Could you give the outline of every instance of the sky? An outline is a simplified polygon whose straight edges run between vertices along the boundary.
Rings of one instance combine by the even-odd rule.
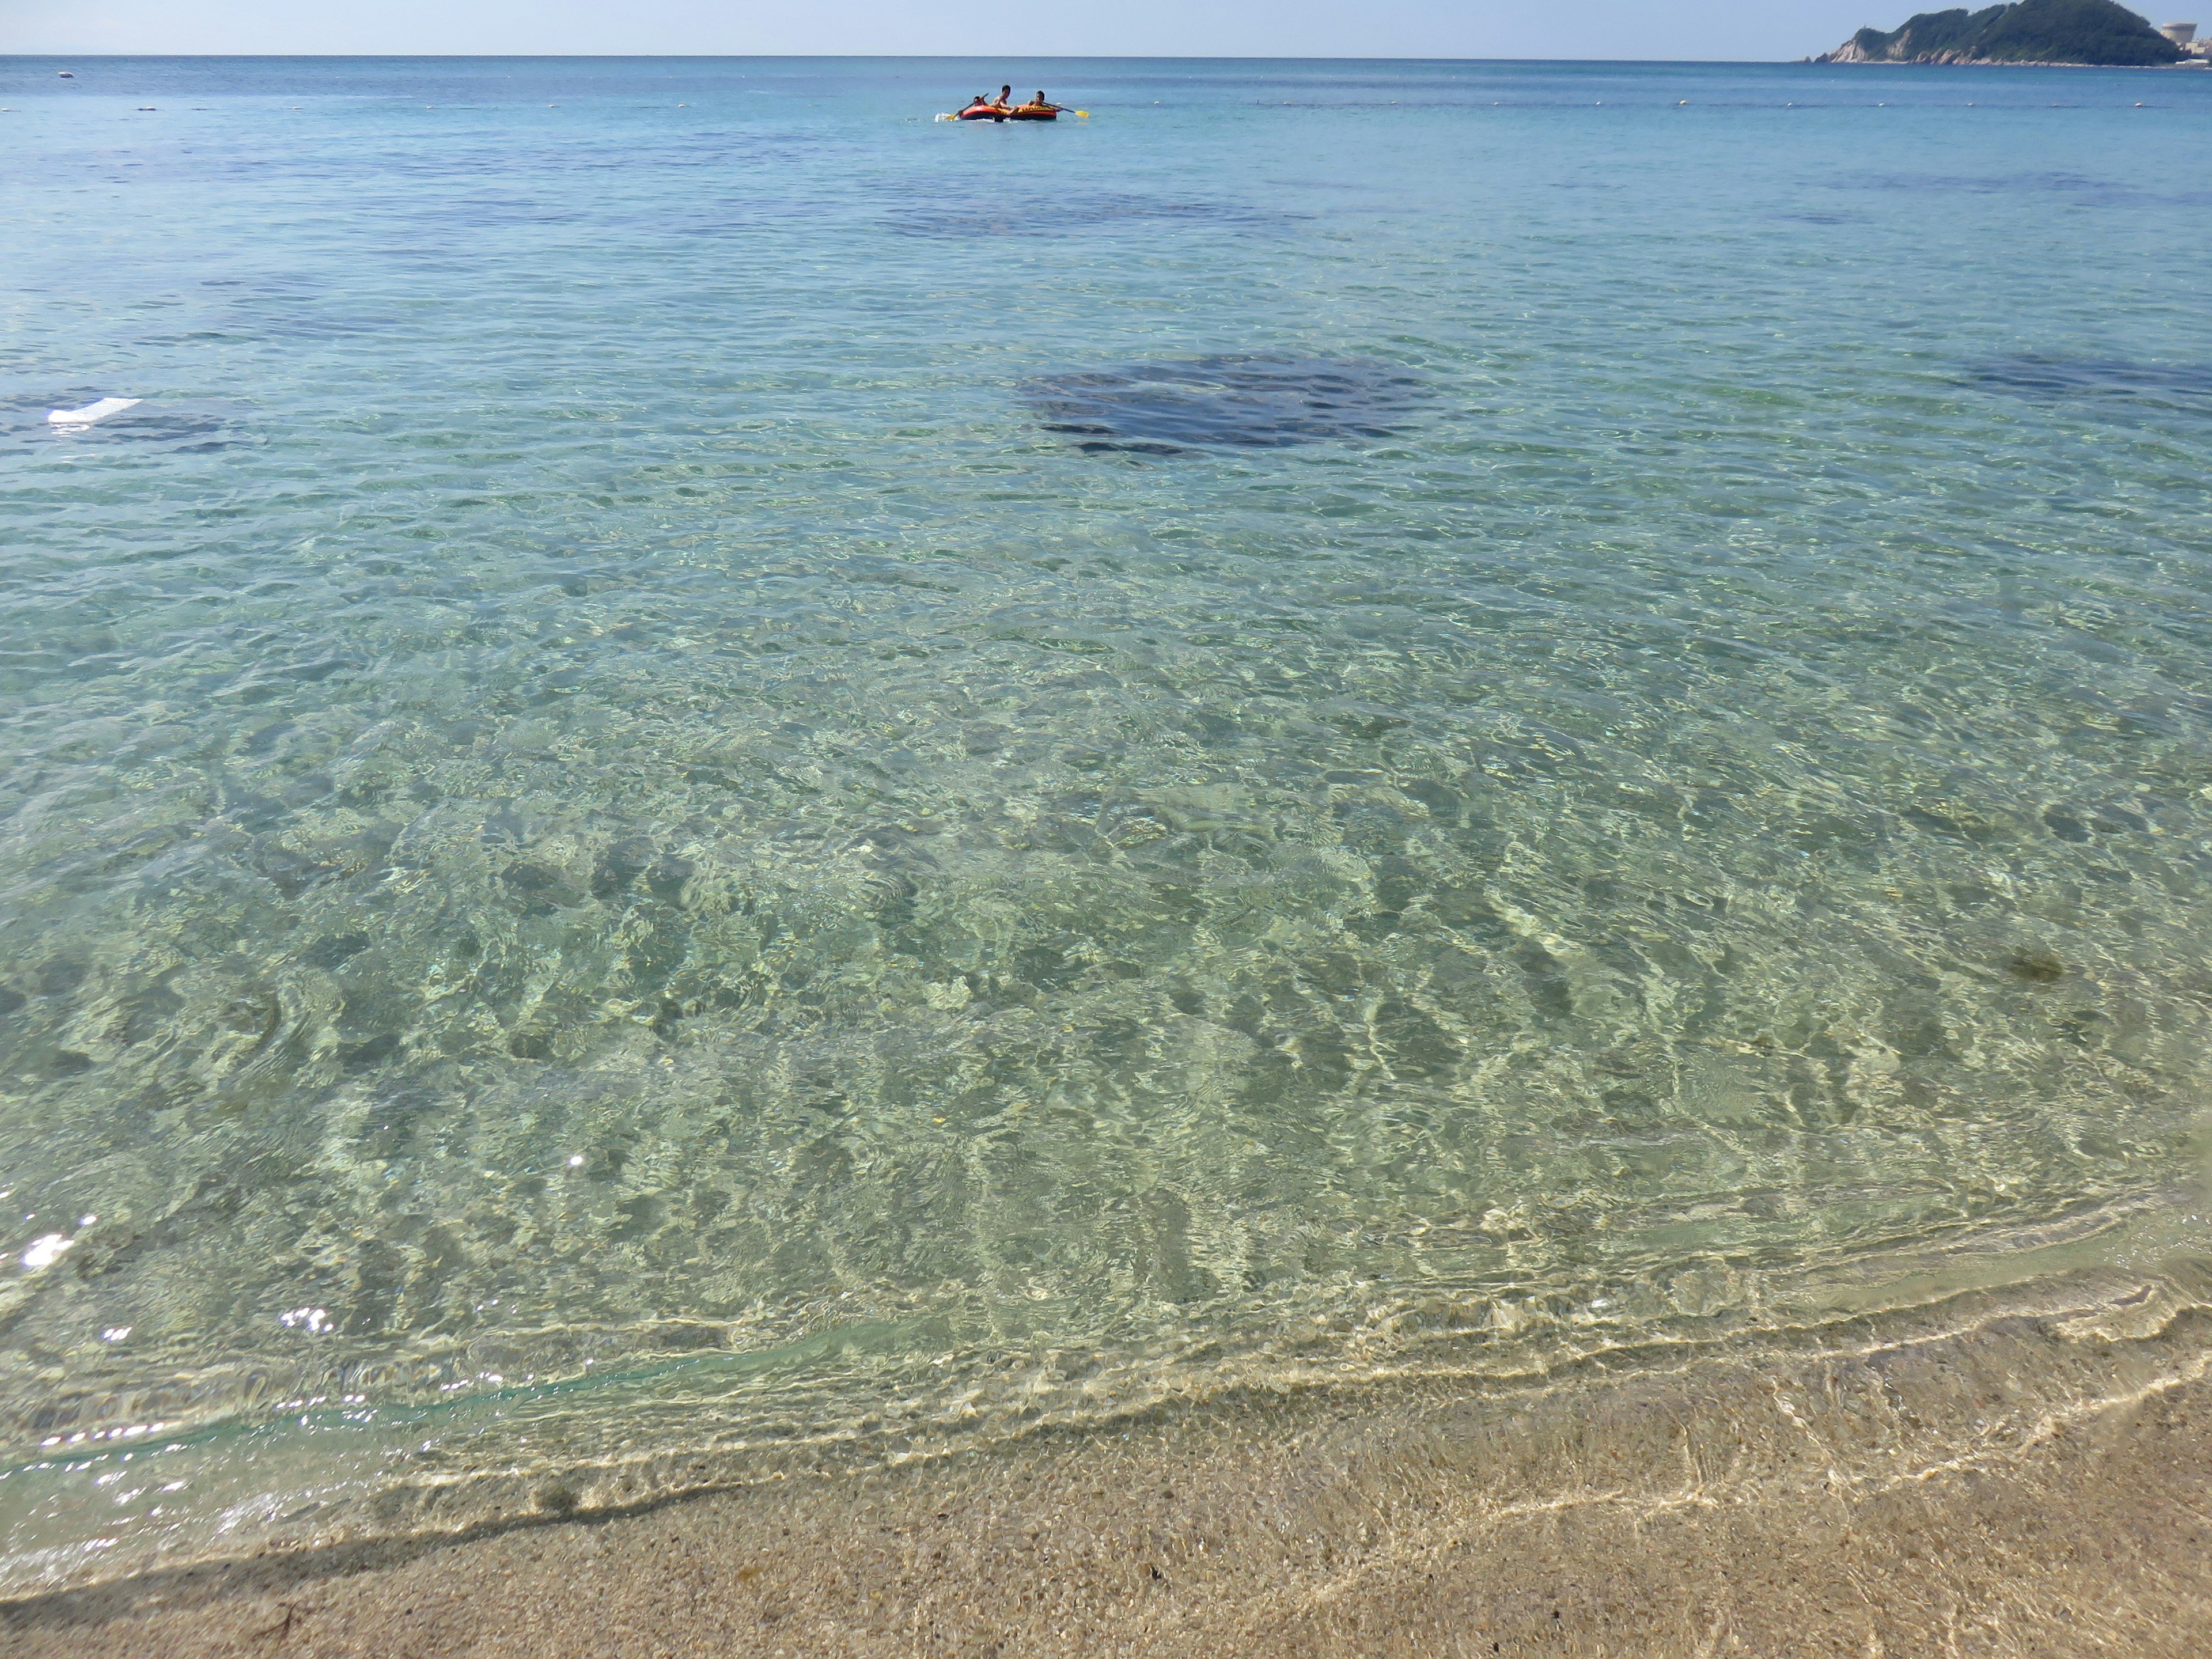
[[[0,54],[190,53],[866,55],[1370,57],[1789,60],[1826,51],[1865,24],[1893,27],[1911,9],[1939,9],[1945,0],[1599,0],[1567,8],[1504,0],[1114,0],[1114,3],[1008,0],[370,0],[365,4],[302,4],[300,0],[0,0]]]

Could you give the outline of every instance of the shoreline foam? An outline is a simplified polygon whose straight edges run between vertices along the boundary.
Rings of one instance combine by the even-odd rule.
[[[229,1653],[1066,1652],[1893,1652],[2182,1654],[2212,1613],[2212,1314],[2201,1272],[2152,1276],[2101,1272],[1832,1328],[1795,1352],[1713,1352],[1676,1367],[1458,1397],[1444,1386],[1344,1389],[1241,1401],[887,1471],[787,1478],[603,1517],[540,1518],[465,1537],[277,1552],[0,1604],[11,1654]]]

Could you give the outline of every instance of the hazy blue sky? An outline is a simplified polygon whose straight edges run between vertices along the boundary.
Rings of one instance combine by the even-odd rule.
[[[950,0],[933,6],[902,0],[357,0],[349,5],[284,0],[0,0],[0,52],[577,53],[1349,56],[1790,59],[1826,50],[1865,23],[1893,27],[1910,10],[1939,6],[1943,0],[1693,0],[1670,4],[1605,0],[1571,6],[1480,0],[1127,0],[1079,6],[1009,0]]]

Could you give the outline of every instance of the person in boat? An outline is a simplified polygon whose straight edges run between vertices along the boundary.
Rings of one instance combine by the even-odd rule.
[[[970,103],[958,112],[958,118],[968,119],[988,118],[1003,119],[1004,116],[998,106],[990,101],[986,94],[975,94]]]
[[[1060,107],[1049,102],[1042,89],[1038,89],[1031,101],[1019,107],[1018,112],[1035,114],[1056,113]]]
[[[1009,108],[1011,95],[1011,84],[1002,86],[1001,93],[994,101],[994,107],[1003,110]]]

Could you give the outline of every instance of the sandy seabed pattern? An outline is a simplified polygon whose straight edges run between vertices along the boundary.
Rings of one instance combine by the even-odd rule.
[[[1802,1334],[2098,1272],[2169,1287],[2203,1247],[2207,816],[2202,367],[2172,361],[2172,203],[2139,183],[2212,131],[2196,104],[2146,139],[2027,100],[1996,127],[1933,101],[1877,130],[1840,79],[1683,70],[1715,117],[1680,116],[1657,72],[1389,70],[1428,100],[1421,126],[1372,125],[1371,69],[1188,70],[1177,109],[1145,115],[1148,70],[1097,70],[1128,108],[1063,135],[933,129],[894,78],[862,76],[810,148],[767,127],[744,67],[538,69],[580,113],[462,67],[165,67],[229,122],[202,138],[37,126],[20,205],[44,236],[96,192],[144,203],[145,250],[76,290],[32,260],[14,291],[52,336],[5,362],[0,449],[11,522],[0,984],[0,1508],[14,1589],[190,1556],[609,1510],[785,1473],[933,1463],[970,1446],[1330,1389],[1503,1400],[1547,1378]],[[1613,119],[1653,148],[1641,198],[1590,187]],[[984,274],[947,276],[1006,200],[1026,204]],[[2059,260],[2115,276],[2094,316],[2043,276]],[[144,402],[82,431],[45,420],[120,389]]]

